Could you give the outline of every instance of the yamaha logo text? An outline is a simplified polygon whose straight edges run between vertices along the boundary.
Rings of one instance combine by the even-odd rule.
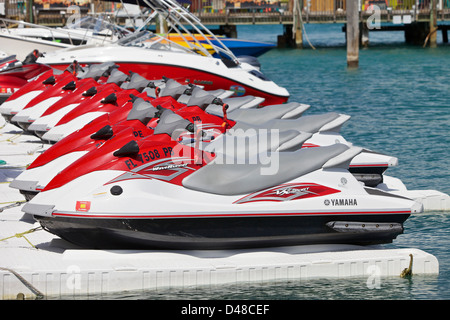
[[[333,206],[357,206],[357,200],[355,199],[332,199],[328,200],[328,199],[324,201],[324,204],[328,206],[329,205],[331,204]]]

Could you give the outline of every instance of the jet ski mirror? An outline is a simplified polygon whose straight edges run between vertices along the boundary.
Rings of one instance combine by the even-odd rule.
[[[119,149],[112,154],[117,157],[122,157],[131,156],[136,154],[139,153],[139,146],[137,142],[133,140],[132,140]]]

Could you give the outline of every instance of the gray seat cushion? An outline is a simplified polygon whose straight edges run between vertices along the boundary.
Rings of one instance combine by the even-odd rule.
[[[228,113],[228,118],[235,121],[242,121],[247,123],[260,125],[270,120],[277,119],[282,119],[284,115],[288,113],[293,111],[301,106],[301,104],[296,102],[291,102],[291,103],[276,105],[272,105],[261,108],[249,109],[238,109]],[[300,112],[296,116],[297,119],[301,114]]]
[[[104,62],[106,63],[96,64],[90,65],[87,71],[77,77],[81,78],[79,79],[89,78],[93,78],[97,80],[99,78],[106,72],[110,70],[115,67],[115,63],[113,62]]]
[[[150,119],[155,117],[155,115],[158,110],[150,103],[141,98],[137,98],[133,103],[133,106],[127,116],[127,120],[139,120],[144,124],[146,125]]]
[[[336,119],[340,116],[338,113],[332,112],[316,115],[303,116],[297,119],[274,119],[264,122],[260,124],[254,124],[250,122],[247,123],[243,120],[237,123],[233,128],[241,128],[245,130],[251,128],[257,128],[282,129],[286,130],[289,129],[293,129],[305,132],[315,133],[326,124]]]
[[[269,155],[274,157],[273,161],[279,161],[275,164],[278,170],[275,174],[263,174],[265,165],[260,162],[255,164],[218,164],[213,161],[195,172],[183,180],[183,186],[190,189],[198,191],[222,195],[239,195],[251,193],[284,183],[311,172],[319,169],[330,159],[340,154],[349,149],[346,145],[340,144],[324,147],[300,149],[294,152],[279,152]]]

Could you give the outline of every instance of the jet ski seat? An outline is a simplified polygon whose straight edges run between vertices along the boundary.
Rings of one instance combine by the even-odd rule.
[[[101,77],[106,73],[110,73],[113,68],[117,68],[117,67],[114,62],[107,62],[99,64],[94,64],[89,66],[87,71],[77,77],[81,79],[92,78],[95,80],[97,80]]]
[[[273,105],[267,106],[261,109],[239,109],[229,112],[228,113],[228,118],[235,121],[242,121],[256,125],[260,125],[270,120],[275,119],[284,119],[284,116],[290,113],[294,114],[292,118],[298,118],[309,106],[295,102],[285,104]]]
[[[255,97],[253,96],[245,96],[241,97],[235,97],[223,99],[223,102],[227,104],[229,106],[227,112],[232,112],[238,109],[243,105],[249,103],[255,99]],[[217,105],[211,104],[212,105],[208,106],[207,111],[212,114],[218,115],[222,115],[222,107]]]
[[[155,117],[155,116],[158,111],[158,109],[156,108],[150,103],[141,98],[137,98],[133,103],[132,109],[129,112],[127,116],[127,120],[138,120],[142,122],[143,124],[147,125],[147,124],[151,119]]]
[[[195,86],[193,90],[192,91],[192,95],[195,96],[207,95],[209,94],[213,95],[217,97],[227,92],[227,90],[222,89],[218,89],[210,91],[208,91],[204,90],[199,87]]]
[[[277,154],[278,158],[277,170],[276,174],[261,174],[264,165],[260,162],[256,164],[217,164],[214,160],[182,180],[183,187],[197,191],[211,193],[221,195],[241,195],[251,193],[278,185],[286,182],[319,169],[329,160],[345,152],[349,147],[343,144],[336,144],[331,146],[316,148],[307,148],[292,152],[281,152]]]
[[[129,76],[124,73],[120,71],[117,69],[113,69],[111,72],[110,76],[108,78],[107,83],[115,83],[120,86],[121,84],[127,80],[128,77]]]
[[[158,124],[154,130],[154,135],[166,133],[171,137],[175,130],[180,129],[186,129],[192,132],[194,127],[194,125],[190,122],[172,111],[168,109],[164,109],[160,117]]]
[[[172,79],[168,79],[165,84],[165,86],[161,88],[159,95],[161,97],[167,96],[171,96],[176,100],[190,87],[183,85]]]
[[[151,82],[151,81],[147,79],[136,73],[133,73],[130,78],[130,82],[124,82],[121,86],[122,89],[136,89],[137,91],[141,91],[148,86]]]
[[[337,113],[333,112],[323,114],[306,116],[295,119],[273,119],[265,122],[261,124],[253,124],[252,119],[247,119],[248,123],[243,119],[235,125],[235,128],[250,129],[266,128],[273,129],[296,129],[304,132],[308,132],[313,133],[317,132],[324,126],[334,120],[335,120],[341,116]]]
[[[233,92],[222,89],[218,89],[210,91],[203,90],[203,89],[195,85],[190,84],[189,86],[188,84],[188,89],[176,100],[181,103],[187,104],[190,98],[194,96],[199,97],[208,95],[212,95],[216,97],[220,97],[224,95],[227,97],[232,94],[232,93]]]
[[[204,110],[214,103],[214,102],[217,98],[216,96],[209,94],[205,95],[194,95],[190,97],[186,104],[188,106],[197,106]]]
[[[256,162],[259,154],[263,152],[272,152],[279,151],[280,146],[293,140],[297,145],[296,149],[300,148],[304,141],[310,138],[311,134],[305,134],[296,130],[284,130],[277,132],[277,136],[273,136],[273,132],[269,131],[265,132],[243,132],[242,130],[232,131],[222,135],[208,143],[198,146],[204,151],[215,154],[217,163],[246,163]]]

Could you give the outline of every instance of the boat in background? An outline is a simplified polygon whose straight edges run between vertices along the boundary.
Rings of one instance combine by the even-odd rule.
[[[239,58],[241,56],[247,56],[258,57],[272,49],[276,47],[276,45],[271,43],[233,38],[229,38],[224,36],[220,36],[216,35],[217,39],[231,51],[232,51],[235,56]],[[191,36],[187,35],[183,35],[189,42],[194,43],[193,36],[207,49],[216,57],[220,56],[211,48],[211,47],[203,37],[202,35],[192,34]],[[170,40],[179,43],[183,43],[184,41],[181,36],[175,33],[170,33],[165,35],[160,33],[160,35],[165,37]],[[214,38],[208,36],[208,40],[215,46],[219,46],[221,44]]]
[[[52,28],[21,21],[12,20],[4,18],[0,18],[0,38],[2,45],[2,49],[11,55],[16,55],[19,60],[25,59],[25,55],[36,49],[42,52],[50,52],[61,49],[87,44],[105,44],[113,42],[132,32],[125,29],[107,21],[102,15],[96,17],[92,16],[84,17],[67,26],[60,28]]]
[[[247,56],[258,57],[277,46],[272,43],[234,38],[227,37],[223,35],[215,34],[215,37],[208,37],[208,39],[213,45],[218,46],[224,45],[233,52],[234,56]],[[121,7],[113,13],[115,17],[125,19],[124,27],[134,31],[144,25],[143,17],[148,14],[145,3],[141,1],[141,7],[136,5],[137,1],[120,1]],[[193,36],[208,50],[215,56],[218,57],[218,55],[214,53],[209,43],[204,39],[204,35],[195,33],[197,32],[191,29],[189,34],[183,33],[183,36],[192,44],[196,43]],[[161,27],[152,29],[159,35],[165,37],[170,40],[183,45],[184,44],[184,40],[178,33],[165,31],[163,34],[161,29],[166,29],[166,25],[163,24]],[[220,40],[221,44],[216,39],[216,38]],[[157,32],[154,30],[160,30]]]
[[[220,44],[220,40],[195,17],[175,2],[168,0],[153,0],[147,4],[152,8],[153,12],[147,19],[144,25],[132,34],[108,45],[93,45],[79,46],[48,53],[37,61],[61,70],[66,69],[71,62],[76,60],[81,64],[96,64],[110,61],[115,63],[119,66],[119,70],[125,73],[137,73],[149,80],[158,79],[165,77],[173,79],[183,84],[193,84],[202,86],[207,90],[223,89],[234,91],[236,96],[251,95],[264,99],[264,105],[285,103],[290,96],[287,90],[279,86],[269,79],[253,64],[241,61],[224,45],[214,45],[209,39],[213,38]],[[144,29],[145,26],[158,16],[164,16],[171,30],[179,35],[185,42],[185,47]],[[192,37],[195,43],[190,42],[183,34],[190,34],[184,24],[188,24],[195,30],[197,34],[201,34],[206,42],[220,58],[215,57],[199,42],[198,37]]]
[[[272,43],[257,41],[253,41],[241,39],[233,38],[229,38],[223,37],[225,38],[220,38],[221,42],[231,50],[237,57],[244,56],[249,56],[258,57],[276,47],[276,45]],[[212,44],[216,44],[215,40]]]

